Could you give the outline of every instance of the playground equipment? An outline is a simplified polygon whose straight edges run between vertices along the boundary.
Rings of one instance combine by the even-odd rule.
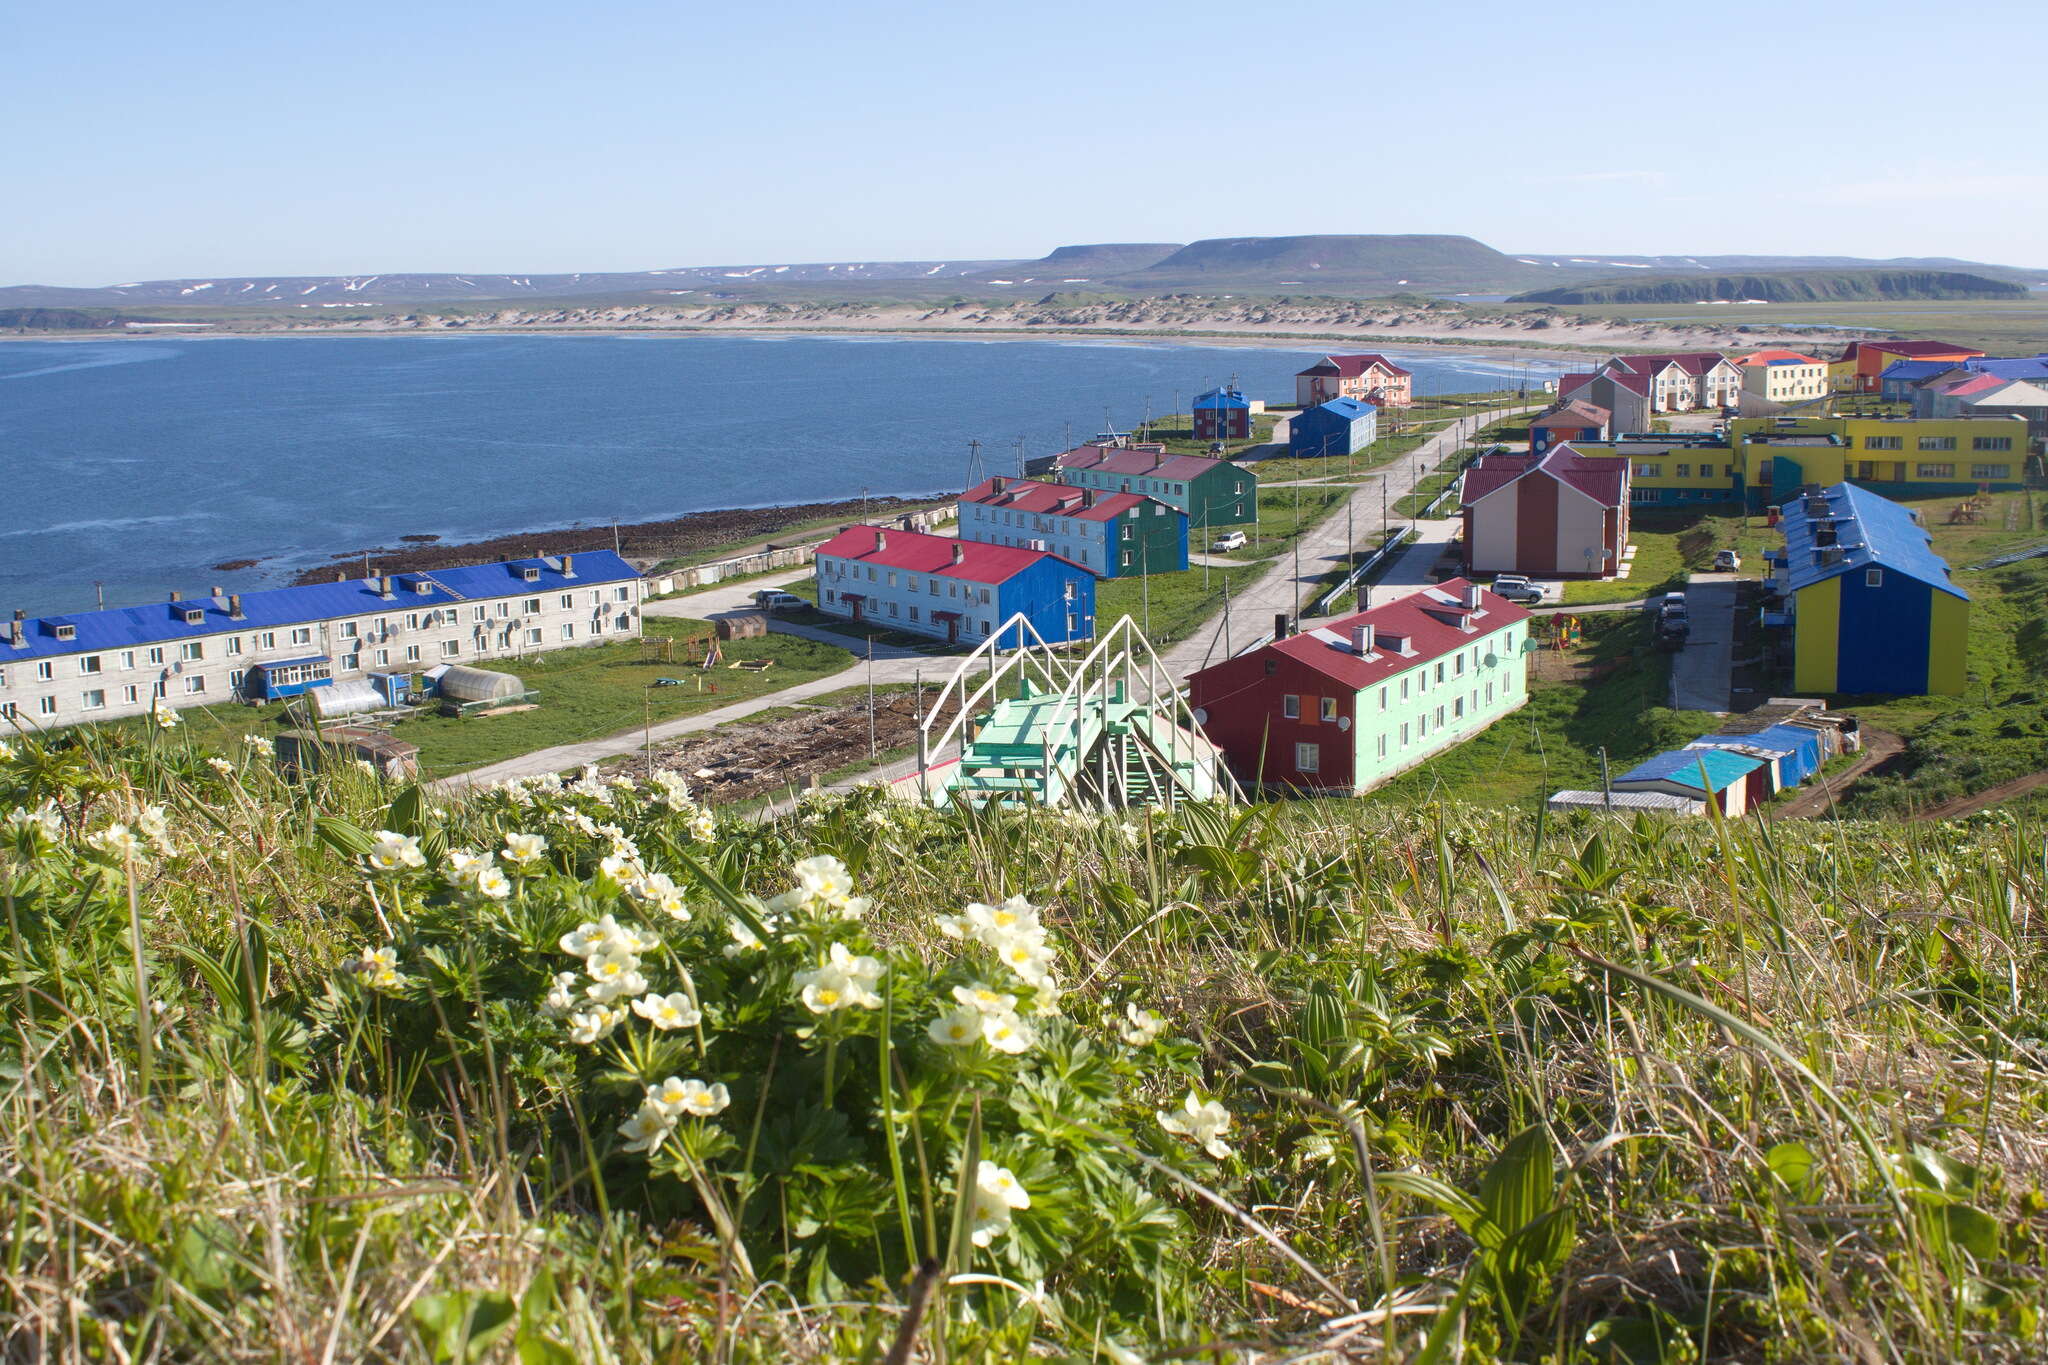
[[[1562,650],[1581,643],[1583,633],[1581,620],[1577,615],[1559,614],[1553,617],[1554,645],[1557,649]]]
[[[1009,619],[961,661],[920,726],[916,792],[935,805],[1069,806],[1097,810],[1173,804],[1183,800],[1238,799],[1242,796],[1218,749],[1205,738],[1172,677],[1130,617],[1118,620],[1077,663],[1051,648],[1021,613]],[[939,759],[957,741],[957,758]],[[1006,653],[1001,641],[1016,642]]]

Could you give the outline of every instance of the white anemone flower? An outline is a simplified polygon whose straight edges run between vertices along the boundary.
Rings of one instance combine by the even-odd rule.
[[[591,981],[584,991],[589,998],[602,1002],[609,1002],[623,996],[639,996],[648,990],[648,982],[640,971],[637,956],[606,951],[587,958],[587,971]]]
[[[717,830],[716,818],[709,809],[698,809],[688,822],[688,831],[695,842],[710,843],[714,841]]]
[[[0,761],[12,760],[17,757],[18,752],[14,745],[4,740],[0,740]]]
[[[355,967],[365,978],[372,988],[385,991],[395,991],[403,987],[404,980],[397,970],[397,956],[394,948],[386,946],[363,950],[356,962]]]
[[[169,842],[169,824],[163,808],[157,805],[146,805],[135,814],[135,827],[144,836],[153,842],[167,846]]]
[[[478,895],[488,899],[499,900],[505,899],[511,891],[511,884],[501,869],[493,865],[486,865],[477,874],[473,883],[474,890]]]
[[[613,1008],[598,1004],[583,1011],[574,1012],[568,1015],[565,1022],[572,1042],[581,1045],[592,1044],[608,1036],[626,1018],[627,1010],[622,1007]]]
[[[253,754],[268,757],[272,755],[274,746],[271,741],[260,736],[251,734],[243,737],[244,748]]]
[[[473,879],[478,871],[487,864],[489,855],[481,855],[469,849],[454,849],[447,854],[448,877],[452,881],[467,881]]]
[[[18,807],[6,813],[5,823],[11,828],[30,832],[46,842],[54,843],[60,840],[63,832],[61,814],[52,800],[46,799],[34,809]]]
[[[549,846],[544,835],[514,832],[506,834],[502,856],[505,862],[522,869],[541,859]]]
[[[115,858],[140,859],[146,857],[146,848],[134,832],[125,823],[115,822],[87,836],[86,841],[88,845]]]
[[[983,1017],[980,1011],[971,1006],[963,1005],[943,1012],[934,1018],[927,1029],[928,1036],[939,1045],[961,1047],[970,1046],[982,1038]]]
[[[585,922],[559,940],[559,946],[563,952],[572,956],[586,958],[606,951],[619,941],[622,931],[614,916],[608,914],[594,922]]]
[[[693,1078],[684,1081],[681,1088],[682,1096],[680,1101],[682,1112],[701,1118],[709,1118],[725,1110],[730,1105],[730,1097],[726,1086],[722,1083],[708,1084]]]
[[[1030,1208],[1030,1195],[1008,1169],[986,1160],[979,1163],[972,1199],[970,1236],[976,1247],[987,1247],[997,1236],[1009,1231],[1013,1210]]]
[[[375,835],[367,860],[373,871],[391,872],[424,866],[425,859],[417,838],[387,830],[380,830]]]
[[[165,730],[175,729],[181,722],[175,712],[160,701],[153,706],[152,711],[155,721],[159,728]]]
[[[1051,965],[1054,959],[1053,950],[1042,943],[1027,937],[1018,937],[1002,943],[997,949],[997,954],[1006,966],[1026,984],[1036,986],[1048,983],[1051,979]]]
[[[1161,1127],[1170,1134],[1188,1139],[1200,1145],[1211,1156],[1220,1160],[1230,1156],[1233,1150],[1220,1138],[1231,1127],[1231,1116],[1217,1100],[1204,1101],[1191,1089],[1179,1110],[1159,1112],[1158,1119]]]
[[[679,992],[664,995],[650,992],[635,1000],[631,1007],[634,1013],[645,1019],[657,1029],[665,1031],[694,1027],[701,1019],[701,1012],[686,993]]]
[[[651,1099],[642,1104],[633,1117],[619,1128],[619,1133],[629,1140],[623,1145],[626,1151],[651,1153],[672,1134],[675,1121],[673,1116]]]
[[[637,858],[614,853],[600,861],[600,872],[606,878],[622,887],[630,885],[646,875],[646,869],[642,867]]]
[[[958,1004],[972,1008],[981,1014],[994,1015],[1014,1013],[1017,998],[1012,994],[1000,992],[984,983],[978,981],[966,986],[952,988],[951,994]]]
[[[1125,1043],[1134,1048],[1143,1048],[1152,1044],[1166,1028],[1166,1020],[1154,1011],[1142,1009],[1135,1003],[1128,1003],[1125,1012],[1125,1022],[1120,1028],[1120,1035]]]
[[[226,759],[216,756],[211,756],[206,760],[208,765],[218,773],[224,776],[231,774],[235,771],[233,763]]]
[[[543,1001],[543,1011],[554,1017],[563,1017],[574,1011],[579,1001],[577,989],[581,982],[580,976],[573,972],[561,972],[553,977],[551,989]]]
[[[795,980],[801,989],[802,1002],[814,1013],[825,1014],[850,1006],[872,1009],[880,1007],[883,998],[872,989],[885,970],[883,964],[873,957],[852,955],[842,943],[833,943],[827,961],[818,968],[797,974]]]
[[[1012,1013],[986,1014],[982,1016],[982,1037],[996,1051],[1009,1054],[1019,1054],[1029,1049],[1036,1041],[1035,1030]]]

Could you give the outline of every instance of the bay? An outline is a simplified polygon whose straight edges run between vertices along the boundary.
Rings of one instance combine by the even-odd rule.
[[[1026,456],[1046,455],[1111,423],[1128,427],[1233,377],[1252,396],[1278,400],[1292,394],[1292,375],[1323,350],[1054,340],[476,335],[472,336],[200,338],[10,342],[0,346],[0,606],[39,614],[92,607],[99,582],[109,606],[164,600],[169,590],[265,587],[337,555],[423,533],[455,542],[572,525],[655,520],[701,510],[958,490],[968,469],[968,441],[979,438],[986,472],[1014,470],[1021,439]],[[1416,374],[1418,394],[1490,389],[1557,368],[1484,353],[1388,351]],[[249,557],[256,568],[224,574],[207,566]]]

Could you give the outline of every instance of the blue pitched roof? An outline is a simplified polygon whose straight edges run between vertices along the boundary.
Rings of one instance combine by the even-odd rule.
[[[1193,402],[1194,409],[1248,409],[1249,401],[1241,391],[1234,389],[1215,389],[1196,396]]]
[[[572,558],[573,578],[562,575],[558,560],[529,559],[418,574],[394,575],[393,599],[382,598],[375,578],[291,586],[241,594],[241,616],[231,615],[227,597],[209,597],[24,620],[25,648],[14,649],[9,642],[5,622],[0,622],[0,662],[163,644],[233,632],[272,629],[415,608],[448,605],[468,599],[633,580],[640,575],[611,551],[576,553]],[[58,639],[57,626],[72,625],[76,638]],[[527,582],[520,571],[529,565],[539,570],[537,581]],[[187,623],[183,616],[196,608],[201,613],[198,623]],[[415,590],[424,581],[428,591]]]
[[[1904,359],[1892,362],[1880,373],[1880,381],[1915,381],[1963,367],[1955,362]]]
[[[1318,413],[1326,414],[1348,422],[1354,421],[1363,416],[1372,415],[1376,421],[1377,407],[1354,399],[1341,397],[1329,400],[1306,411],[1301,415],[1305,417]]]
[[[2041,381],[2048,380],[2048,353],[2034,357],[2016,358],[1977,358],[1963,362],[1963,368],[2008,379]]]
[[[1740,780],[1763,764],[1765,760],[1724,750],[1704,749],[1672,751],[1653,756],[1621,776],[1614,782],[1647,781],[1665,781],[1700,790],[1701,766],[1705,765],[1707,790],[1719,791]]]
[[[1966,601],[1969,596],[1951,583],[1947,563],[1930,549],[1930,537],[1910,509],[1845,481],[1821,492],[1829,507],[1825,518],[1807,513],[1805,495],[1795,497],[1783,505],[1780,527],[1786,538],[1784,580],[1792,593],[1853,571],[1876,568],[1898,572]],[[1830,520],[1841,555],[1825,564],[1815,543],[1816,521]]]

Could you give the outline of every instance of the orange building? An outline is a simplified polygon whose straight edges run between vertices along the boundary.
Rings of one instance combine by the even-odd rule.
[[[1851,341],[1842,355],[1829,364],[1830,385],[1837,392],[1880,392],[1880,376],[1886,367],[1899,360],[1921,360],[1956,364],[1987,354],[1981,350],[1935,341],[1909,341],[1903,340],[1869,341]]]

